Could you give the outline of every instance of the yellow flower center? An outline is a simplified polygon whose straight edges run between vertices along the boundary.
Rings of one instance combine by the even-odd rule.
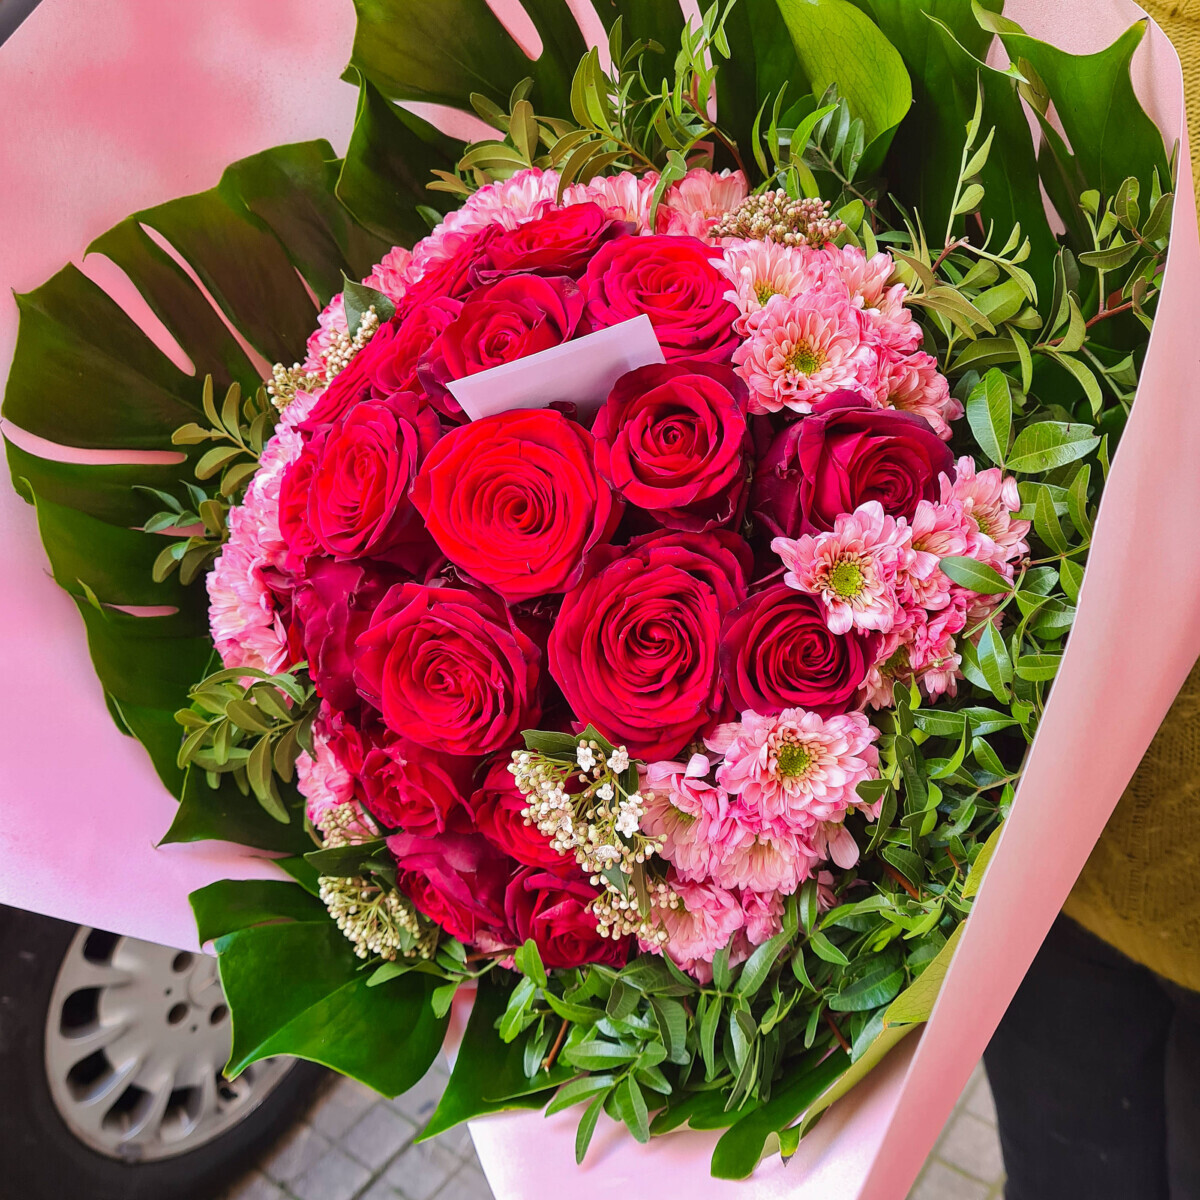
[[[829,576],[829,586],[839,597],[846,599],[855,597],[863,590],[864,582],[862,571],[856,563],[844,559],[835,565]]]
[[[771,297],[779,293],[772,283],[765,281],[757,281],[755,285],[755,294],[757,301],[760,306],[765,306]]]
[[[801,342],[793,350],[787,361],[788,369],[793,373],[808,376],[817,371],[826,362],[826,356],[823,352],[806,342]]]
[[[803,775],[811,765],[812,755],[808,748],[801,743],[786,743],[779,750],[776,757],[776,765],[777,773],[783,777],[792,778]]]

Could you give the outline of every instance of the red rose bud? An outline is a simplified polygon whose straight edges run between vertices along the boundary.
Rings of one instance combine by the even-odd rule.
[[[595,203],[586,202],[565,207],[524,223],[495,237],[474,269],[477,279],[484,281],[519,272],[579,278],[601,245],[615,238],[633,233],[634,223],[612,220]]]
[[[470,830],[469,818],[453,780],[441,767],[423,759],[419,753],[405,758],[400,746],[394,743],[369,750],[363,765],[362,780],[366,806],[384,827],[427,837],[446,832],[453,824],[455,833]]]
[[[614,744],[626,744],[632,755],[649,760],[674,757],[726,711],[717,657],[721,622],[744,598],[751,555],[745,541],[726,530],[700,534],[659,532],[636,539],[626,548],[602,547],[593,552],[584,580],[566,594],[548,645],[550,669],[579,722],[592,722]]]
[[[704,361],[680,360],[672,363],[641,367],[620,377],[595,419],[596,461],[601,473],[628,503],[649,513],[664,527],[700,531],[731,524],[740,519],[746,498],[751,440],[746,418],[748,395],[744,382],[729,367]]]
[[[562,591],[580,577],[586,552],[611,536],[619,520],[620,506],[594,468],[594,441],[588,432],[553,410],[515,410],[473,422],[448,433],[428,457],[414,485],[412,499],[438,546],[457,567],[511,603]]]
[[[518,789],[508,765],[511,760],[508,754],[501,752],[493,761],[482,784],[471,797],[469,805],[477,830],[496,846],[521,864],[551,871],[560,876],[578,874],[575,857],[553,849],[548,839],[531,823],[527,823],[521,813],[530,802]]]
[[[631,938],[615,940],[599,935],[595,916],[588,909],[588,904],[598,896],[598,890],[582,880],[566,880],[535,868],[526,868],[514,876],[507,889],[505,899],[506,920],[520,944],[531,937],[537,945],[543,964],[550,968],[572,968],[588,963],[602,963],[618,967],[626,964],[632,945]]]
[[[828,717],[860,706],[857,694],[875,660],[879,636],[854,630],[844,635],[833,634],[827,627],[824,607],[817,598],[779,583],[751,596],[727,617],[721,631],[720,660],[729,699],[739,712],[750,711],[770,716],[796,706]]]
[[[307,490],[307,521],[313,538],[323,553],[341,559],[398,555],[397,560],[415,570],[415,559],[429,560],[427,539],[407,496],[418,466],[440,437],[440,425],[435,413],[410,393],[402,393],[380,400],[363,399],[352,407],[324,433],[315,436],[309,446],[315,457]],[[284,479],[289,506],[295,504],[296,494]],[[289,524],[297,515],[288,513]]]
[[[447,383],[562,344],[573,336],[583,314],[583,297],[577,285],[567,277],[546,278],[527,274],[509,276],[475,290],[468,296],[456,318],[449,323],[421,360],[417,373],[431,396],[447,391]]]
[[[649,316],[666,360],[687,359],[728,362],[739,341],[731,326],[739,314],[736,306],[724,298],[730,282],[711,264],[719,250],[693,237],[652,235],[623,237],[604,244],[588,266],[583,285],[587,299],[587,316],[594,329],[611,326],[645,313]]]
[[[541,653],[531,639],[517,627],[507,609],[492,597],[465,589],[408,583],[391,588],[356,643],[355,680],[361,696],[377,708],[390,731],[412,743],[446,754],[472,756],[490,753],[510,743],[521,729],[535,726],[540,715],[539,676]]]
[[[508,926],[505,910],[505,892],[512,874],[512,861],[480,835],[447,833],[430,838],[404,832],[387,838],[387,846],[397,861],[399,889],[407,895],[418,910],[452,936],[469,945],[481,944],[488,952],[521,944]]]
[[[879,501],[888,516],[912,518],[921,499],[938,500],[940,472],[953,476],[953,453],[922,416],[893,409],[879,409],[855,391],[838,391],[815,403],[812,414],[780,431],[757,469],[752,494],[751,508],[773,534],[788,537],[831,531],[836,518],[871,500]]]

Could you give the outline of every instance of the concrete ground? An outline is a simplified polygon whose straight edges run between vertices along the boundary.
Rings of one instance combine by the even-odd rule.
[[[398,1100],[385,1101],[360,1084],[333,1076],[306,1116],[247,1177],[226,1193],[222,1200],[492,1200],[466,1127],[457,1128],[428,1143],[414,1144],[414,1138],[435,1107],[447,1077],[440,1059],[420,1084]],[[908,1200],[1003,1200],[1003,1170],[991,1095],[981,1067],[974,1072]]]

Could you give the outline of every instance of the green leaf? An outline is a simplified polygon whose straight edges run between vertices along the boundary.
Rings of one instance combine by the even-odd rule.
[[[550,1116],[593,1096],[600,1092],[605,1092],[614,1084],[615,1076],[607,1074],[581,1076],[567,1083],[560,1088],[546,1107],[546,1116]]]
[[[1019,432],[1013,444],[1008,461],[1008,470],[1028,474],[1042,473],[1076,460],[1087,454],[1097,446],[1100,440],[1091,425],[1056,422],[1041,422],[1026,427]]]
[[[1027,654],[1017,659],[1015,671],[1018,677],[1025,680],[1036,681],[1048,680],[1054,678],[1061,663],[1062,654]]]
[[[946,556],[941,559],[939,564],[941,571],[954,582],[979,594],[996,595],[1006,594],[1012,590],[1012,583],[990,566],[968,557],[954,556]]]
[[[764,983],[782,948],[790,938],[786,932],[780,932],[756,947],[743,967],[735,986],[735,994],[749,998],[754,996]]]
[[[370,988],[347,939],[330,920],[298,923],[257,925],[222,936],[216,943],[222,986],[231,1011],[233,1044],[226,1073],[233,1077],[254,1061],[284,1053],[319,1062],[391,1096],[398,1095],[423,1077],[443,1042],[447,1020],[435,1018],[429,1000],[438,980],[414,971],[381,987]],[[381,1040],[372,1035],[379,1028],[403,1029],[404,1036]]]
[[[395,313],[395,304],[382,292],[345,277],[343,291],[347,326],[352,335],[356,333],[367,310],[373,307],[380,324],[390,319]]]
[[[549,1072],[542,1070],[531,1082],[525,1074],[523,1050],[519,1043],[507,1044],[500,1039],[495,1026],[507,1005],[509,990],[499,986],[490,975],[480,980],[474,1004],[449,1081],[436,1110],[418,1137],[420,1141],[435,1137],[465,1120],[491,1113],[513,1109],[541,1108],[547,1101],[549,1092],[573,1077],[575,1071],[556,1062]]]
[[[537,986],[544,989],[548,986],[548,978],[536,942],[531,937],[514,953],[514,960],[517,970],[532,979]]]
[[[303,888],[292,882],[281,880],[220,880],[191,893],[189,899],[196,921],[198,938],[201,944],[228,933],[269,921],[279,920],[328,922],[329,917],[324,905]]]
[[[867,16],[845,0],[776,0],[797,57],[815,95],[822,93],[832,84],[848,103],[852,114],[863,119],[867,144],[881,137],[887,138],[907,114],[912,100],[911,82],[901,57],[876,26]]]
[[[849,965],[849,960],[843,952],[829,940],[825,934],[819,931],[814,931],[810,936],[809,944],[815,954],[824,961],[837,965]]]
[[[605,1070],[630,1062],[637,1058],[638,1054],[636,1049],[597,1039],[591,1039],[573,1046],[566,1047],[560,1057],[567,1062],[581,1069],[590,1071]]]
[[[614,1098],[620,1116],[635,1139],[640,1143],[647,1143],[650,1137],[648,1114],[644,1097],[638,1084],[632,1075],[627,1075],[615,1089]]]
[[[1034,529],[1045,545],[1059,555],[1065,554],[1069,546],[1056,512],[1054,502],[1048,488],[1043,485],[1038,490],[1034,516]]]
[[[872,967],[862,976],[828,999],[829,1006],[832,1010],[842,1012],[860,1012],[869,1011],[887,1003],[897,996],[905,981],[904,966],[884,957],[882,961]]]
[[[577,1164],[582,1164],[591,1141],[600,1113],[608,1094],[607,1093],[595,1097],[589,1104],[583,1115],[577,1128],[575,1143],[575,1154]]]
[[[1012,400],[1008,377],[993,367],[970,392],[966,407],[968,422],[981,448],[992,462],[1003,466],[1011,433],[1012,419]]]

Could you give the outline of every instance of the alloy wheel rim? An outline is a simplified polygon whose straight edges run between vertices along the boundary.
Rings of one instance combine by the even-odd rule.
[[[47,1014],[44,1057],[49,1089],[55,1108],[73,1135],[92,1149],[108,1157],[128,1162],[163,1160],[190,1152],[230,1130],[252,1112],[281,1081],[293,1064],[286,1058],[254,1063],[232,1082],[221,1075],[231,1046],[231,1023],[213,958],[81,927],[72,939],[59,970]]]

